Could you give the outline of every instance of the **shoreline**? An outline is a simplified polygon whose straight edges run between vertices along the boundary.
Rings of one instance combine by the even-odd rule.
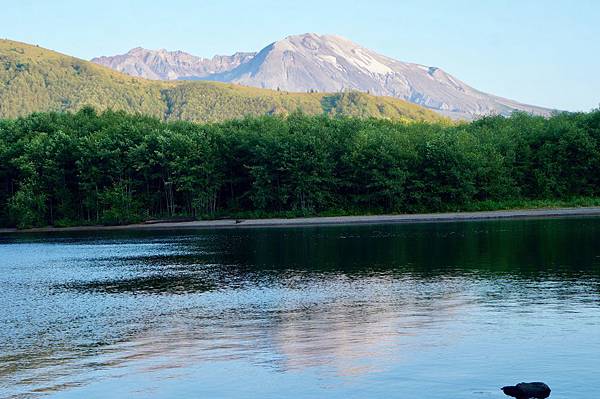
[[[581,207],[577,208],[548,208],[509,210],[439,213],[388,215],[355,216],[313,217],[290,218],[246,219],[203,220],[182,222],[159,222],[109,226],[102,225],[67,227],[62,228],[52,227],[25,229],[8,228],[0,229],[0,234],[19,233],[81,232],[143,230],[213,229],[222,228],[277,227],[325,226],[338,225],[383,224],[398,224],[444,222],[474,221],[508,219],[552,218],[586,216],[600,216],[600,207]]]

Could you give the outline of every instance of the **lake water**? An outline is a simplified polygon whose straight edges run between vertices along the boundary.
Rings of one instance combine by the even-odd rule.
[[[562,219],[423,224],[179,231],[129,232],[0,236],[0,397],[126,398],[503,398],[499,387],[523,381],[545,381],[553,388],[552,398],[600,398],[600,218]]]

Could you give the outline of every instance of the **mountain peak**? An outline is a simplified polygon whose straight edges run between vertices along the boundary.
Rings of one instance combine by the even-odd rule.
[[[126,54],[141,54],[151,52],[152,50],[147,49],[140,46],[139,46],[129,50]]]
[[[295,46],[304,47],[317,52],[322,46],[331,46],[336,44],[339,45],[353,47],[361,47],[343,36],[325,34],[309,33],[303,33],[305,34],[291,35],[275,43],[286,43]]]
[[[216,56],[209,60],[193,56],[183,52],[169,52],[163,49],[153,53],[131,52],[121,56],[99,58],[93,61],[132,75],[155,79],[195,79],[220,81],[250,86],[296,92],[316,91],[321,92],[340,92],[350,90],[360,91],[382,96],[397,97],[427,107],[447,116],[470,119],[486,114],[500,114],[507,115],[516,110],[549,116],[551,110],[527,105],[481,92],[471,87],[437,67],[404,62],[387,57],[360,45],[342,36],[310,32],[286,37],[267,46],[257,53],[237,53],[231,56]]]
[[[292,35],[289,35],[280,41],[295,41],[307,39],[318,40],[322,40],[328,35],[324,35],[313,32],[309,32],[305,33]]]
[[[349,39],[340,35],[330,34],[323,34],[312,32],[309,32],[301,34],[291,35],[286,36],[283,40],[294,41],[299,41],[307,39],[309,40],[313,40],[327,42],[333,42],[337,41],[342,42],[347,42],[354,43]]]

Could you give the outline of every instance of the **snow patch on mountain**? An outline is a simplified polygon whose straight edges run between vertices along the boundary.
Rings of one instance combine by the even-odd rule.
[[[237,53],[231,56],[216,56],[211,59],[196,57],[180,51],[170,52],[163,49],[156,51],[137,48],[123,55],[96,58],[92,61],[132,75],[153,79],[196,79],[220,81],[264,88],[277,89],[294,92],[303,92],[313,90],[321,92],[335,92],[347,90],[364,91],[376,95],[397,97],[424,106],[451,117],[461,119],[471,119],[490,114],[508,115],[517,110],[545,116],[550,115],[551,110],[521,103],[482,92],[475,89],[437,67],[399,61],[379,54],[340,36],[308,33],[301,35],[289,36],[267,46],[257,53]]]

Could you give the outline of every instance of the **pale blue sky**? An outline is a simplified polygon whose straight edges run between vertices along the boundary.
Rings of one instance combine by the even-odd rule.
[[[571,110],[591,110],[600,104],[600,0],[461,0],[449,1],[385,0],[355,1],[319,0],[276,1],[268,0],[193,1],[189,0],[151,1],[105,0],[101,1],[67,0],[0,0],[0,36],[36,44],[86,59],[99,55],[122,53],[133,47],[179,49],[205,57],[239,51],[256,51],[268,44],[288,35],[309,32],[338,34],[393,58],[440,67],[478,89],[532,104]]]

